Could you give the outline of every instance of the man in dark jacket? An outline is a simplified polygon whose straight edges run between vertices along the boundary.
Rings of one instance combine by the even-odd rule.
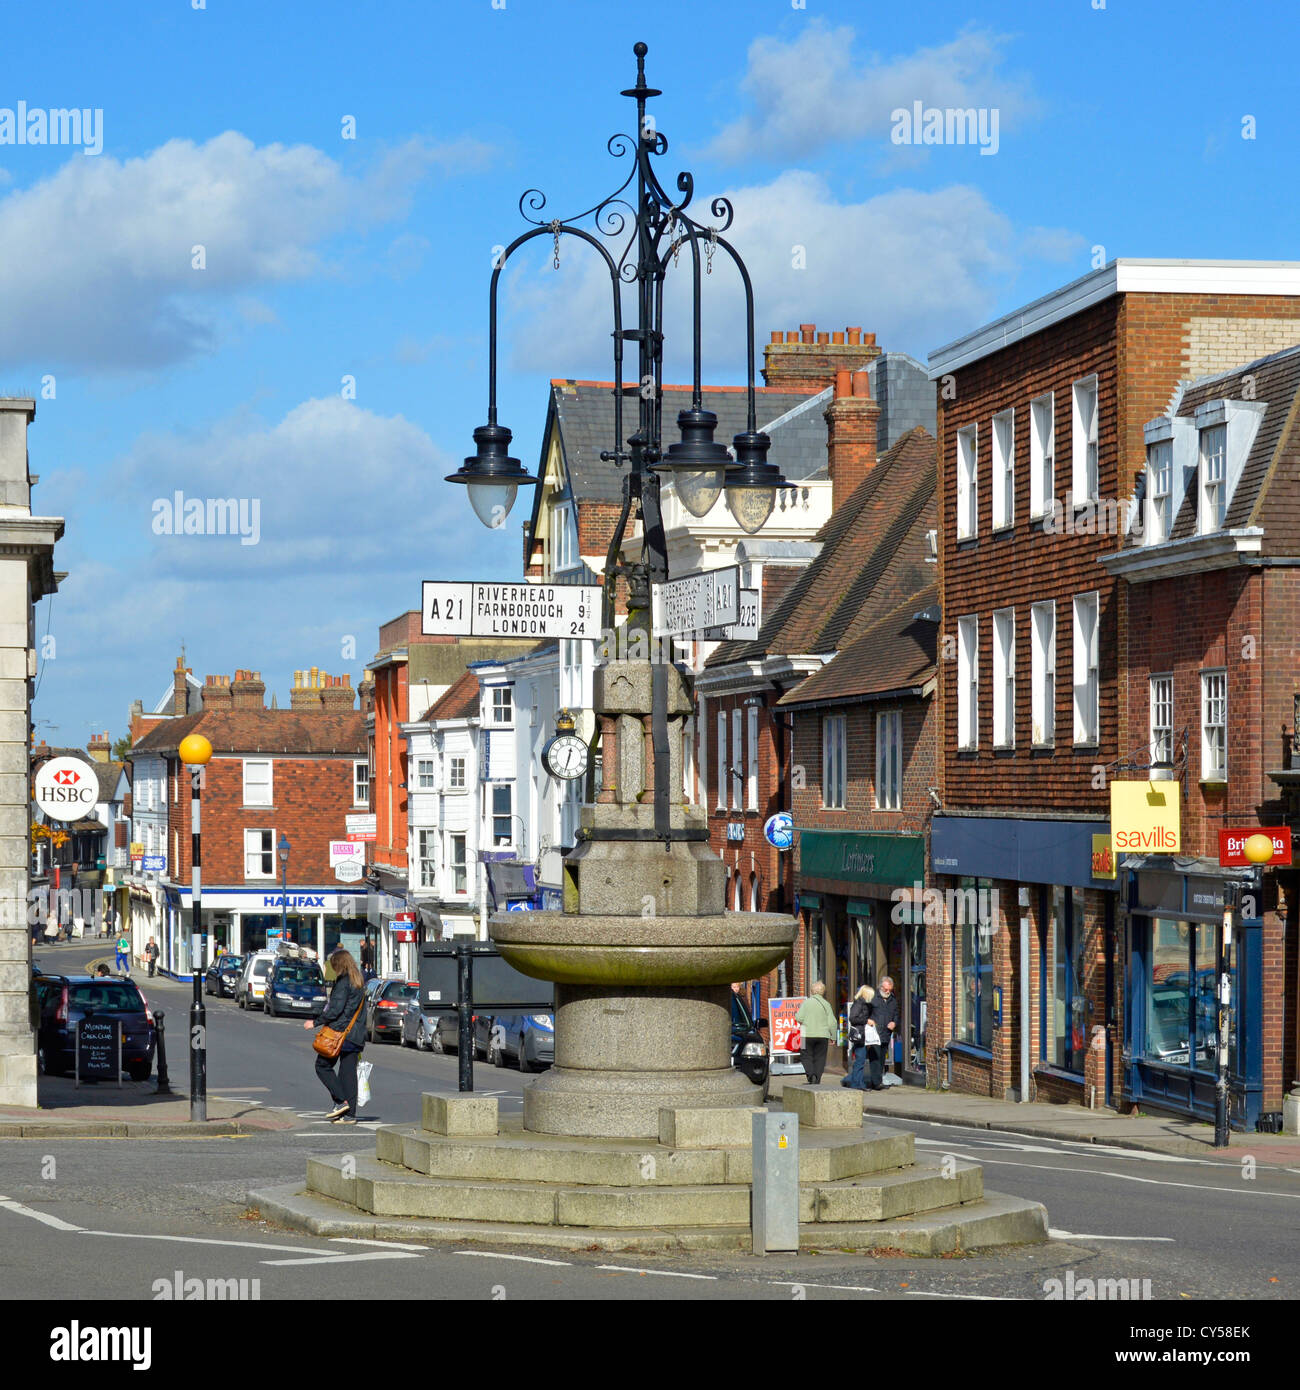
[[[336,975],[329,1000],[318,1022],[323,1026],[348,1030],[338,1057],[330,1058],[317,1054],[315,1067],[317,1075],[335,1103],[326,1116],[332,1123],[355,1124],[357,1107],[357,1067],[365,1042],[364,984],[359,967],[349,952],[340,948],[330,955],[328,963]],[[311,1030],[315,1025],[308,1019],[303,1026]]]
[[[882,1067],[882,1057],[892,1057],[894,1040],[900,1025],[900,1014],[898,1000],[894,993],[894,984],[891,977],[883,976],[871,1006],[871,1016],[880,1038],[880,1046],[867,1048],[871,1090],[883,1090]]]

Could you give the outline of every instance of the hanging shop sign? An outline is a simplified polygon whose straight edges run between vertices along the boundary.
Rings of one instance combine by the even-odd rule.
[[[1111,782],[1110,786],[1111,806],[1111,833],[1113,849],[1118,853],[1180,854],[1180,784],[1173,782]]]
[[[793,843],[793,822],[791,812],[776,812],[765,821],[763,833],[769,844],[781,851],[789,850]]]

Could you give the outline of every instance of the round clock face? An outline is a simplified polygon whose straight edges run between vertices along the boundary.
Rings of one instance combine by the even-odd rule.
[[[555,777],[565,780],[572,780],[585,774],[588,763],[588,747],[581,738],[573,734],[562,734],[553,739],[546,748],[545,759],[548,769]]]

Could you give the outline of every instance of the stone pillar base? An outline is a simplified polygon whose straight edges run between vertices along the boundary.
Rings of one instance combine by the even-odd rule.
[[[657,1143],[660,1131],[660,1111],[666,1108],[689,1109],[755,1106],[759,1090],[743,1074],[731,1067],[694,1071],[601,1071],[579,1070],[557,1066],[526,1085],[524,1092],[524,1126],[527,1131],[551,1135],[641,1138]]]
[[[36,1108],[38,1104],[37,1089],[37,1063],[31,1035],[2,1035],[0,1039],[0,1104]]]
[[[1283,1104],[1283,1133],[1293,1136],[1300,1136],[1300,1088],[1291,1091],[1285,1098]]]

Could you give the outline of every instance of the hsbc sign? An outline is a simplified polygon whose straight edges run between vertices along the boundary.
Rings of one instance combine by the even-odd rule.
[[[43,764],[34,776],[34,796],[37,806],[49,819],[68,822],[79,820],[93,811],[99,795],[99,784],[95,770],[88,764],[72,757],[57,757]]]

